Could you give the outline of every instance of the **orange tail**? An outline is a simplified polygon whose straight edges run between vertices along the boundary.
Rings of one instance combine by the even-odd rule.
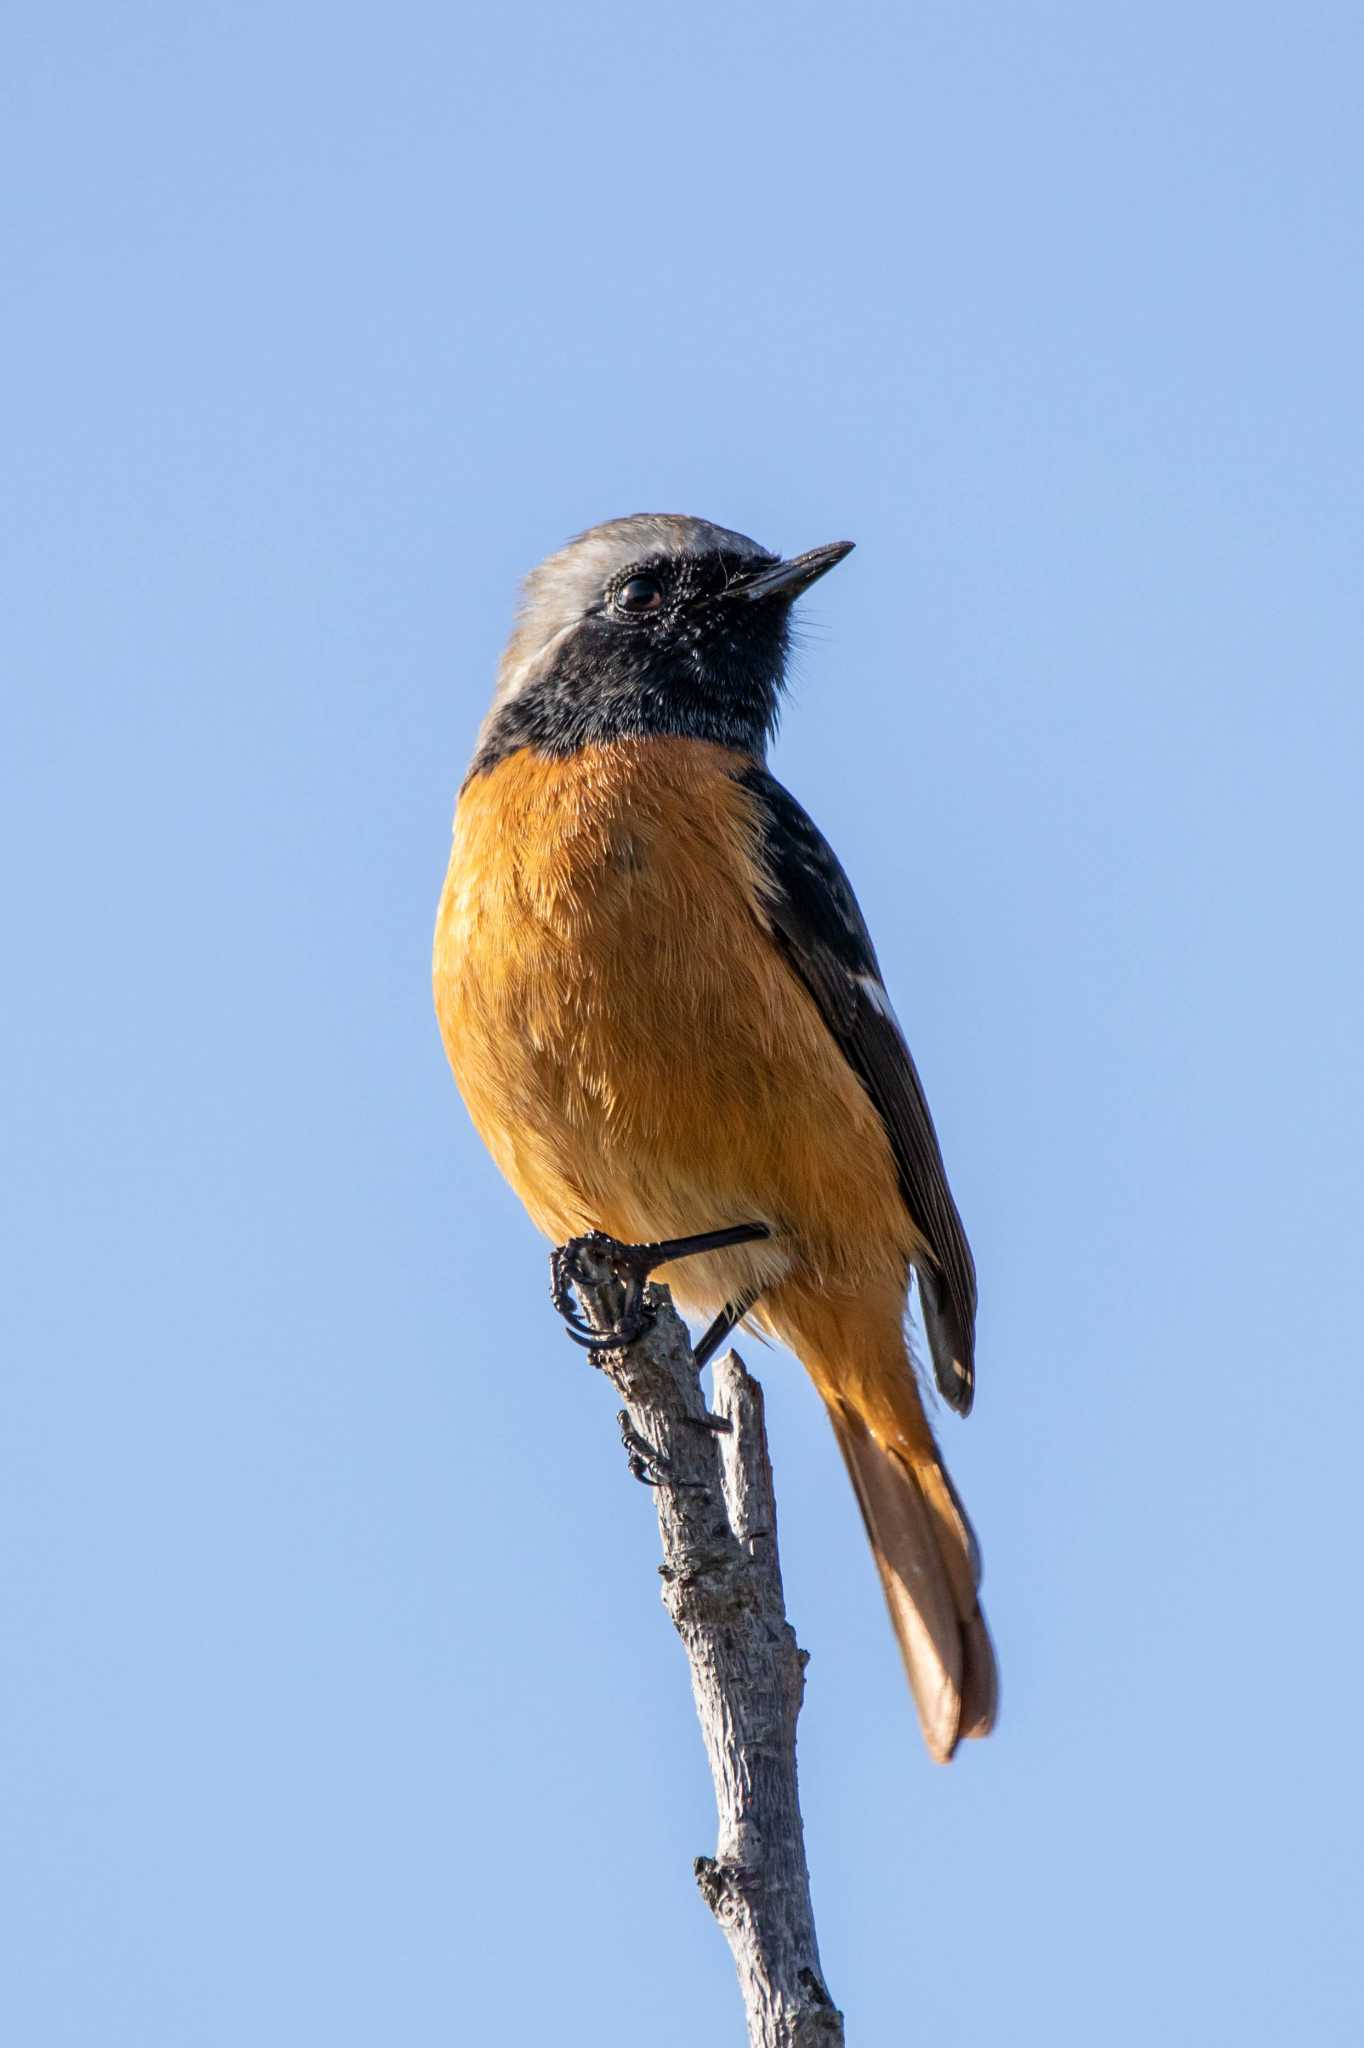
[[[939,1454],[902,1336],[902,1291],[888,1284],[839,1298],[809,1286],[774,1290],[769,1305],[770,1327],[800,1355],[825,1402],[860,1505],[926,1742],[936,1761],[950,1760],[959,1740],[989,1734],[996,1712],[998,1681],[993,1649],[979,1603],[980,1557],[971,1526]]]
[[[937,1762],[950,1761],[959,1740],[988,1735],[995,1719],[998,1685],[993,1649],[978,1599],[979,1555],[973,1532],[935,1447],[886,1449],[849,1410],[830,1404],[830,1416],[857,1495],[928,1748]]]

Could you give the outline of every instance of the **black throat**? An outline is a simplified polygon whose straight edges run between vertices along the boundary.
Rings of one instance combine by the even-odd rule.
[[[548,659],[543,670],[490,715],[469,772],[472,779],[522,747],[560,758],[584,747],[652,737],[684,737],[718,744],[762,759],[776,724],[788,643],[788,613],[785,604],[702,599],[679,605],[667,619],[633,628],[623,627],[602,610],[589,613]]]

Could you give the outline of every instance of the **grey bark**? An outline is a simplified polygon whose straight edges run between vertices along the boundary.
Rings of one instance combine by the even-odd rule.
[[[843,2048],[843,2021],[825,1986],[818,1953],[798,1799],[795,1743],[806,1661],[785,1614],[761,1388],[732,1351],[713,1370],[718,1418],[708,1418],[688,1335],[664,1287],[649,1288],[654,1324],[633,1346],[597,1354],[624,1403],[619,1420],[632,1472],[653,1487],[663,1551],[663,1599],[689,1658],[694,1697],[714,1781],[719,1824],[716,1855],[695,1859],[697,1883],[731,1947],[744,2000],[751,2048]],[[578,1291],[588,1321],[601,1331],[610,1327],[620,1299],[616,1281],[595,1254],[583,1253]]]

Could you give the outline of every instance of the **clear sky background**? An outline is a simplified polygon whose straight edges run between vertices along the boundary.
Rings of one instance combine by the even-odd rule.
[[[811,1660],[800,1760],[824,1963],[856,2044],[1336,2044],[1364,2037],[1360,1955],[1361,871],[1364,240],[1358,9],[1342,5],[820,4],[534,7],[19,4],[3,30],[5,285],[4,1088],[0,2034],[19,2048],[283,2048],[540,2041],[676,2048],[743,2037],[732,1968],[689,1874],[714,1820],[682,1657],[658,1603],[652,1504],[625,1472],[610,1393],[563,1338],[545,1300],[545,1250],[478,1147],[446,1070],[429,1005],[429,939],[453,802],[523,570],[575,529],[638,508],[700,512],[788,551],[851,534],[859,552],[813,596],[776,768],[826,828],[855,880],[923,1070],[981,1272],[980,1400],[943,1438],[981,1536],[1005,1690],[999,1734],[940,1771],[922,1750],[855,1510],[814,1394],[785,1356],[765,1356],[790,1607]]]

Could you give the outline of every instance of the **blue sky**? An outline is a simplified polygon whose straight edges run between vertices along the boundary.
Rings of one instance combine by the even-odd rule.
[[[689,1876],[714,1820],[681,1657],[657,1601],[651,1503],[626,1475],[609,1398],[547,1309],[543,1249],[466,1126],[429,1013],[429,938],[452,806],[523,569],[583,524],[637,508],[696,511],[791,551],[849,533],[859,552],[813,596],[776,763],[851,869],[928,1085],[983,1283],[978,1410],[942,1434],[981,1536],[1005,1691],[999,1734],[942,1772],[923,1755],[852,1502],[814,1395],[789,1359],[764,1357],[790,1606],[811,1661],[800,1757],[824,1963],[855,2042],[1345,2045],[1361,2038],[1358,1495],[1361,1172],[1360,695],[1364,313],[1358,11],[1341,6],[813,5],[179,8],[151,5],[13,7],[3,34],[7,465],[3,806],[6,1341],[0,2028],[27,2048],[271,2048],[554,2038],[606,2048],[741,2038],[732,1968]]]

